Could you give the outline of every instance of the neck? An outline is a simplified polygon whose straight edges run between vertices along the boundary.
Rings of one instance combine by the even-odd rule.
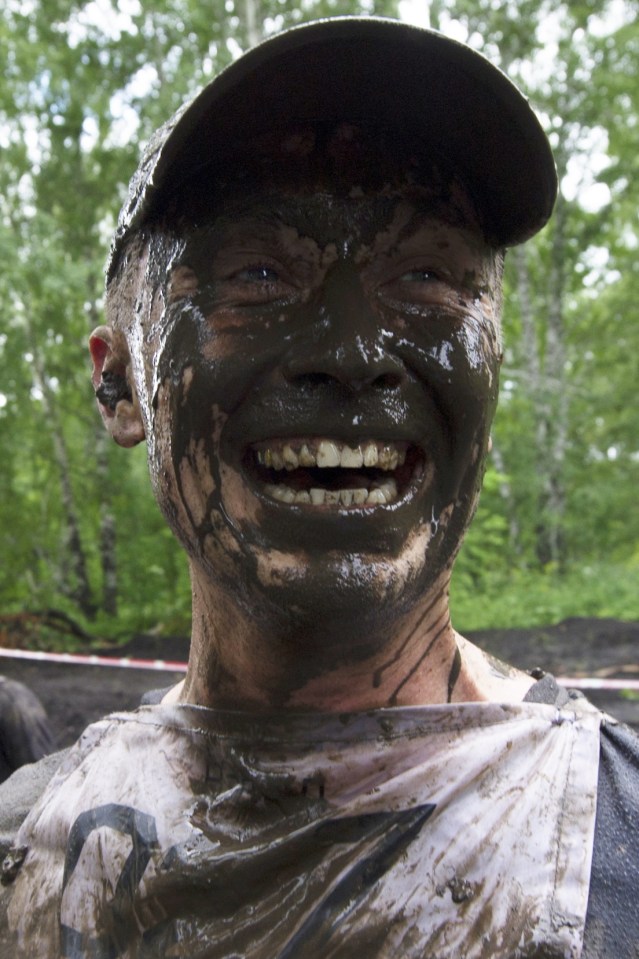
[[[178,698],[184,702],[216,708],[257,711],[276,710],[347,712],[386,707],[420,705],[468,700],[521,698],[530,682],[518,681],[512,690],[515,674],[499,668],[457,634],[451,625],[448,602],[448,576],[442,578],[416,605],[393,620],[391,631],[385,622],[376,634],[369,615],[353,616],[351,623],[341,619],[338,627],[324,631],[318,643],[316,622],[309,623],[307,629],[298,621],[292,629],[275,617],[250,615],[225,592],[193,572],[193,630],[189,668]]]

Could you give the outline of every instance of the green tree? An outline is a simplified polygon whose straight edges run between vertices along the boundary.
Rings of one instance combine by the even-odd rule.
[[[637,330],[626,318],[636,295],[636,197],[637,85],[629,82],[630,64],[636,61],[639,32],[632,6],[595,2],[533,3],[512,0],[503,4],[458,2],[437,4],[440,26],[461,25],[469,38],[502,64],[530,96],[542,116],[554,148],[561,187],[553,220],[537,239],[508,255],[506,294],[504,388],[495,430],[495,459],[501,475],[502,511],[511,540],[504,545],[511,561],[557,568],[614,554],[629,559],[636,554],[637,526],[629,514],[624,529],[609,519],[627,508],[637,479],[636,430],[633,435],[630,398],[636,370]],[[595,183],[610,186],[610,201],[592,206]],[[614,442],[622,430],[626,445]]]
[[[0,338],[0,522],[3,562],[0,568],[0,603],[3,610],[54,606],[127,627],[188,616],[189,594],[184,562],[153,502],[145,480],[144,451],[124,452],[106,442],[93,407],[85,343],[89,331],[101,321],[105,250],[142,145],[181,102],[243,49],[280,28],[320,16],[349,13],[396,15],[395,0],[371,0],[360,9],[347,0],[311,0],[301,6],[288,0],[220,0],[208,5],[186,0],[8,0],[0,26],[0,54],[5,68],[0,87],[0,291],[4,321]],[[610,582],[637,567],[639,520],[634,505],[639,466],[634,399],[639,330],[632,314],[639,295],[636,213],[639,203],[639,91],[632,81],[639,53],[639,28],[634,1],[434,0],[423,8],[432,25],[466,39],[509,70],[538,107],[555,148],[562,187],[555,218],[537,239],[508,255],[502,401],[495,426],[493,461],[476,524],[459,564],[459,591],[476,597],[517,570],[525,570],[528,594],[535,571],[564,569],[567,583],[576,570],[611,566]],[[591,202],[596,189],[606,202]]]
[[[158,513],[143,475],[143,452],[125,453],[105,441],[92,402],[86,348],[87,333],[101,321],[104,263],[110,235],[142,147],[151,134],[190,95],[245,48],[279,27],[330,13],[359,12],[352,2],[323,0],[300,7],[292,2],[224,1],[206,5],[189,0],[8,0],[0,26],[0,54],[5,68],[0,87],[0,250],[3,254],[0,287],[5,320],[0,338],[0,477],[3,563],[0,574],[0,602],[4,610],[56,606],[89,618],[118,615],[120,625],[149,623],[161,616],[188,616],[189,592],[184,560]],[[373,0],[367,12],[395,13],[394,0]]]

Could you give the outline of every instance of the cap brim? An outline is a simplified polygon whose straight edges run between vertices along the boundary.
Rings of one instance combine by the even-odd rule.
[[[505,75],[479,53],[439,33],[388,19],[346,17],[313,22],[282,33],[253,48],[221,73],[153,139],[131,184],[130,197],[121,214],[115,250],[126,235],[162,209],[162,200],[178,182],[186,182],[196,170],[229,147],[290,122],[335,119],[389,126],[428,145],[428,150],[445,159],[466,184],[479,211],[485,233],[498,246],[509,246],[524,241],[540,229],[551,216],[558,184],[553,157],[546,135],[525,97]]]

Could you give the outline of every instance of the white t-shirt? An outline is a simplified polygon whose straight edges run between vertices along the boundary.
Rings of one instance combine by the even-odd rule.
[[[22,826],[16,844],[28,849],[13,888],[8,914],[16,936],[15,956],[31,959],[170,959],[466,959],[580,956],[588,895],[597,791],[600,713],[582,699],[561,707],[528,703],[506,705],[480,703],[388,709],[344,716],[233,713],[188,706],[148,706],[129,714],[116,714],[88,728]]]

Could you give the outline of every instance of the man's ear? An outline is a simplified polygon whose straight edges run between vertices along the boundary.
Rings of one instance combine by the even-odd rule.
[[[108,431],[116,443],[124,447],[131,447],[141,442],[145,437],[140,407],[132,380],[130,356],[126,340],[122,334],[106,326],[100,326],[92,333],[89,340],[89,349],[93,364],[92,381],[100,413]]]

